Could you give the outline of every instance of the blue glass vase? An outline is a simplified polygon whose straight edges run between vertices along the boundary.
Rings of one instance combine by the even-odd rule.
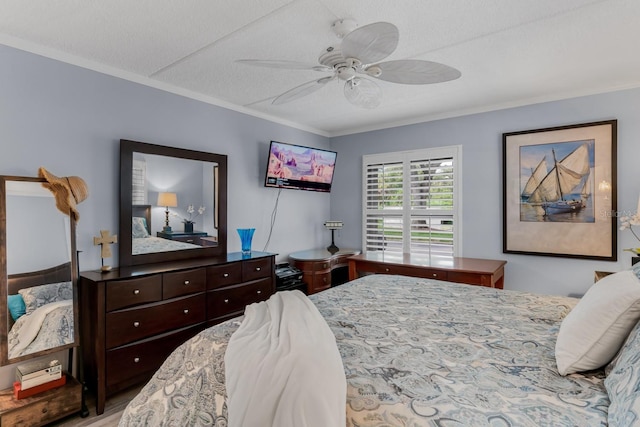
[[[252,239],[255,229],[256,228],[238,228],[237,231],[240,237],[242,254],[245,255],[251,255],[251,249]]]

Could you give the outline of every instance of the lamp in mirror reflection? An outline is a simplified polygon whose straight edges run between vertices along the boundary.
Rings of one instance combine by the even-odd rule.
[[[158,195],[157,206],[164,206],[166,210],[165,211],[165,226],[163,227],[163,231],[168,232],[172,231],[172,230],[169,224],[169,207],[178,207],[177,198],[177,194],[172,192],[159,192]]]
[[[335,245],[334,238],[334,234],[335,230],[340,229],[344,226],[342,221],[329,220],[331,221],[325,221],[324,225],[327,229],[331,230],[331,245],[327,247],[327,250],[332,254],[334,254],[339,251],[339,248]]]

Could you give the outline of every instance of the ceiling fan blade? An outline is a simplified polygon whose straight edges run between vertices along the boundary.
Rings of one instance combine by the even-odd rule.
[[[399,33],[397,27],[391,23],[383,22],[376,22],[356,29],[344,37],[341,46],[342,53],[345,58],[357,58],[364,64],[370,64],[378,62],[390,55],[396,49],[399,38]]]
[[[388,61],[376,64],[365,69],[365,74],[369,71],[375,71],[375,67],[381,71],[380,75],[369,74],[381,80],[397,83],[408,84],[428,84],[444,82],[456,79],[461,76],[461,72],[454,68],[440,63],[420,60],[398,60],[394,61]]]
[[[312,64],[295,61],[281,60],[262,60],[242,59],[234,61],[237,63],[245,64],[247,65],[281,69],[297,69],[304,70],[327,71],[333,71],[333,69],[329,67],[321,65],[316,64]]]
[[[308,82],[289,90],[278,96],[272,101],[272,104],[277,105],[283,104],[300,98],[316,91],[323,87],[327,83],[335,78],[335,76],[326,77]]]
[[[374,82],[370,80],[357,77],[355,77],[345,82],[344,91],[345,96],[349,102],[356,106],[369,109],[373,109],[380,105],[382,96],[382,92],[379,86]]]

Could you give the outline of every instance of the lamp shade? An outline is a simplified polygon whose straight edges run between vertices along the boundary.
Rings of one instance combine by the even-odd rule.
[[[177,195],[176,193],[168,192],[159,192],[158,195],[157,205],[159,206],[172,207],[176,207],[178,206],[177,199]]]

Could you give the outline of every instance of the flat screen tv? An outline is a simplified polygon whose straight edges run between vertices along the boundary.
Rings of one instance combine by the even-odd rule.
[[[332,151],[296,145],[271,140],[266,173],[265,186],[270,187],[327,192],[331,190],[337,153]]]

